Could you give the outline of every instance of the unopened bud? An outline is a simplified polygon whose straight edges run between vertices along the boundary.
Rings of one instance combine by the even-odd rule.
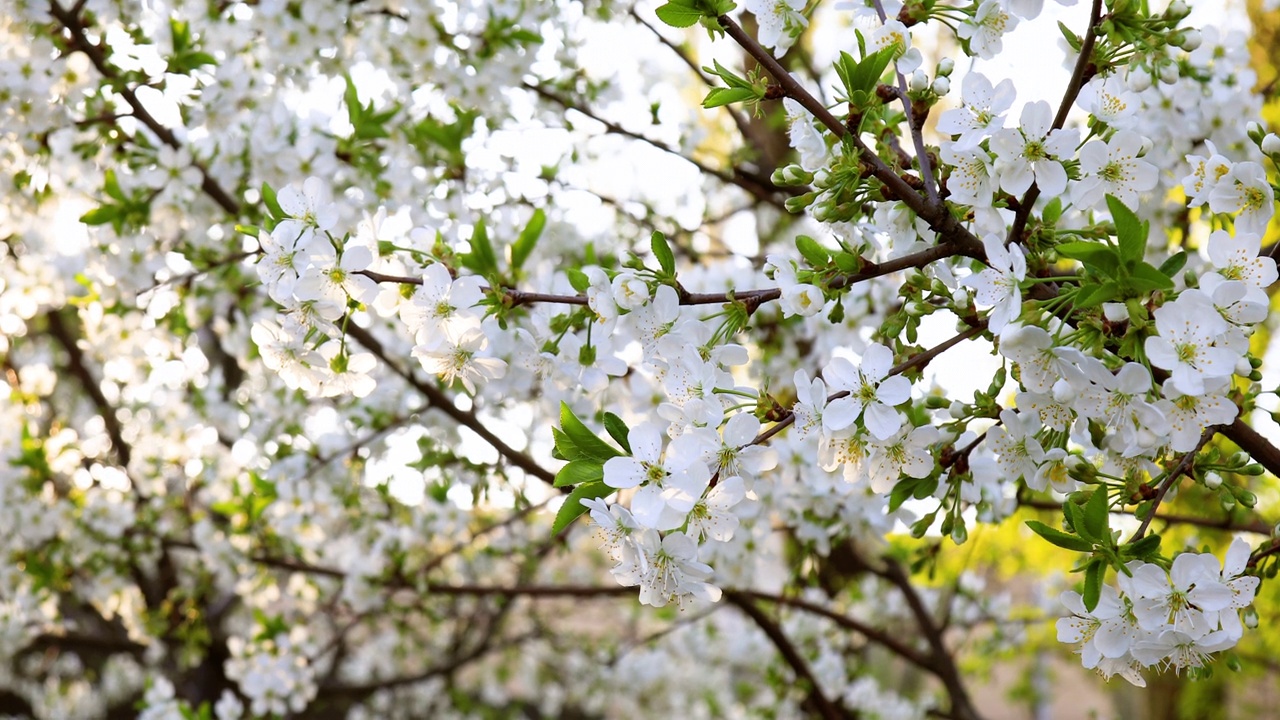
[[[956,545],[962,545],[967,541],[968,535],[966,525],[962,522],[957,522],[949,535]]]
[[[1152,81],[1150,73],[1144,68],[1139,67],[1130,71],[1127,77],[1127,82],[1130,88],[1136,92],[1142,92],[1151,87]]]
[[[934,93],[939,96],[944,96],[948,94],[950,89],[950,80],[946,77],[939,77],[934,80],[931,87]]]
[[[1216,489],[1222,485],[1223,479],[1218,473],[1210,471],[1206,473],[1204,477],[1204,485],[1210,489]]]
[[[909,90],[913,92],[919,92],[930,86],[929,79],[925,72],[921,69],[917,69],[912,74],[909,81]]]
[[[1173,0],[1166,10],[1165,15],[1172,19],[1181,19],[1186,17],[1191,11],[1184,0]]]
[[[1275,133],[1268,133],[1263,139],[1261,143],[1261,148],[1263,152],[1269,155],[1274,155],[1280,153],[1280,137]]]
[[[1245,608],[1242,614],[1242,622],[1245,627],[1252,630],[1257,628],[1259,623],[1259,618],[1255,609],[1252,606]]]
[[[948,57],[944,57],[937,63],[937,75],[940,77],[946,77],[951,75],[954,70],[954,60]]]
[[[964,417],[968,414],[968,410],[967,405],[959,401],[953,401],[950,405],[948,411],[952,419],[960,419]]]
[[[1161,66],[1158,71],[1160,81],[1166,84],[1174,84],[1180,79],[1180,74],[1176,63],[1169,62]]]
[[[1201,33],[1197,30],[1193,28],[1186,31],[1182,42],[1179,46],[1184,50],[1189,51],[1193,51],[1200,47],[1203,39]]]
[[[1262,125],[1256,121],[1249,121],[1246,127],[1248,136],[1252,139],[1256,139],[1262,137],[1265,131]]]

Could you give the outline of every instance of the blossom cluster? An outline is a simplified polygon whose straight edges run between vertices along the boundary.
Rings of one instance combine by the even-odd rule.
[[[1168,568],[1135,560],[1126,565],[1118,576],[1118,588],[1104,585],[1097,607],[1087,611],[1078,592],[1065,591],[1060,599],[1073,615],[1057,620],[1058,640],[1079,645],[1082,664],[1108,679],[1118,674],[1136,685],[1146,686],[1140,668],[1147,667],[1171,668],[1178,672],[1203,668],[1212,653],[1230,648],[1240,640],[1244,629],[1240,614],[1252,603],[1260,581],[1257,577],[1244,575],[1251,548],[1238,537],[1228,550],[1222,564],[1210,553],[1184,553],[1177,556]]]

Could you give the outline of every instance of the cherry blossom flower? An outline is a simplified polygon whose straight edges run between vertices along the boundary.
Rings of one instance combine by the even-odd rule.
[[[1237,213],[1235,223],[1237,232],[1259,235],[1265,234],[1267,226],[1275,212],[1275,197],[1265,170],[1260,164],[1253,162],[1242,162],[1234,165],[1211,189],[1208,200],[1211,211],[1218,213]]]
[[[443,335],[427,343],[416,345],[412,350],[412,355],[419,360],[425,370],[437,375],[447,384],[459,379],[470,394],[476,393],[476,383],[504,377],[507,367],[504,360],[480,355],[488,343],[485,333],[478,327],[473,326],[463,329],[447,326]]]
[[[1026,278],[1026,262],[1021,248],[1016,245],[1006,247],[1000,237],[989,235],[983,239],[983,245],[986,250],[988,267],[979,273],[964,279],[964,284],[975,289],[975,300],[978,304],[992,308],[988,316],[988,327],[992,332],[999,333],[1021,313],[1022,298],[1020,284]]]
[[[1012,30],[1018,25],[1018,18],[1008,12],[1000,0],[982,0],[972,20],[966,19],[959,26],[956,32],[961,39],[968,40],[970,49],[980,58],[990,59],[1002,51],[1002,36]]]
[[[1231,169],[1230,161],[1218,152],[1212,141],[1205,141],[1209,154],[1208,158],[1197,155],[1186,155],[1186,159],[1191,167],[1191,172],[1182,179],[1182,185],[1188,197],[1188,206],[1197,207],[1207,203],[1212,192],[1221,180]]]
[[[1067,186],[1067,174],[1060,160],[1072,158],[1079,139],[1078,129],[1052,129],[1053,115],[1049,104],[1044,101],[1035,101],[1024,106],[1021,116],[1019,129],[1002,129],[992,137],[990,145],[997,155],[996,166],[1001,188],[1006,192],[1017,195],[1024,193],[1034,181],[1046,197],[1055,197],[1064,193]]]
[[[885,345],[873,344],[864,351],[860,367],[843,358],[835,358],[823,368],[823,375],[831,391],[846,391],[848,395],[829,402],[823,417],[823,428],[828,432],[845,429],[862,416],[867,430],[879,440],[885,440],[898,431],[903,419],[894,407],[910,399],[911,382],[899,375],[888,376],[893,364],[893,352]]]
[[[1153,366],[1171,371],[1173,385],[1184,394],[1200,395],[1204,393],[1206,379],[1228,377],[1234,372],[1236,355],[1229,350],[1215,346],[1216,341],[1227,329],[1227,324],[1218,313],[1209,297],[1200,291],[1189,290],[1180,294],[1177,299],[1160,307],[1153,313],[1158,334],[1147,338],[1144,349]]]
[[[1158,171],[1153,164],[1138,158],[1143,149],[1144,137],[1128,131],[1119,131],[1109,141],[1091,140],[1082,147],[1079,155],[1082,178],[1073,186],[1072,195],[1073,202],[1083,208],[1091,208],[1100,204],[1107,194],[1113,195],[1128,207],[1137,207],[1139,193],[1154,189],[1158,181]]]
[[[758,40],[762,46],[775,50],[775,57],[782,57],[793,44],[801,31],[808,26],[808,20],[801,12],[805,6],[804,0],[745,0],[744,7],[755,15],[758,25]]]
[[[713,574],[710,566],[698,561],[698,545],[692,538],[681,532],[671,532],[662,539],[659,546],[656,542],[656,534],[648,533],[642,536],[646,540],[642,548],[649,560],[649,570],[641,580],[640,602],[656,607],[663,607],[674,599],[681,604],[690,597],[705,601],[717,601],[721,595],[720,590],[706,582]]]
[[[1235,235],[1221,229],[1211,233],[1205,243],[1210,261],[1216,274],[1227,280],[1234,280],[1244,282],[1251,288],[1264,293],[1277,279],[1277,269],[1275,261],[1271,256],[1261,256],[1261,236],[1256,233],[1245,232],[1237,225]]]
[[[830,154],[825,137],[817,125],[811,113],[792,98],[788,97],[782,100],[790,125],[789,136],[790,144],[799,154],[800,165],[806,172],[814,172],[822,168],[827,164]]]
[[[1015,97],[1015,90],[1012,81],[1005,79],[993,87],[986,77],[976,72],[970,72],[962,82],[962,107],[945,111],[939,118],[937,128],[938,132],[960,136],[953,144],[956,151],[973,150],[985,136],[1002,128],[1004,124],[1004,114],[1010,107]],[[986,0],[981,7],[999,6],[994,0]]]

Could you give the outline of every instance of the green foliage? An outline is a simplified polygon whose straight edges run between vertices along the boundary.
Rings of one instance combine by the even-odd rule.
[[[1117,243],[1078,241],[1066,242],[1056,246],[1057,255],[1079,261],[1084,266],[1086,277],[1093,282],[1082,285],[1075,295],[1074,303],[1077,308],[1095,307],[1105,302],[1140,298],[1152,292],[1173,289],[1171,276],[1144,261],[1150,227],[1113,196],[1107,195],[1107,201],[1115,226]],[[1170,267],[1180,267],[1179,262],[1171,260]]]

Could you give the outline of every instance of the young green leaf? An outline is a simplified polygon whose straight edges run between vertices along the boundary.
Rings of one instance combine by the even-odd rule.
[[[1093,544],[1077,536],[1069,534],[1048,526],[1041,522],[1033,520],[1029,520],[1025,523],[1037,534],[1049,542],[1064,549],[1080,552],[1093,552]]]
[[[511,264],[513,268],[521,268],[536,245],[546,224],[546,213],[539,207],[534,212],[529,222],[519,235],[516,241],[511,247]]]
[[[674,28],[685,28],[693,26],[703,17],[704,13],[689,2],[682,2],[674,0],[657,8],[655,13],[659,20]]]
[[[752,88],[713,88],[708,93],[702,104],[705,109],[711,109],[725,105],[759,99],[761,95]]]
[[[1097,606],[1100,599],[1101,589],[1105,575],[1107,566],[1106,562],[1100,559],[1095,559],[1086,566],[1084,590],[1082,597],[1082,601],[1087,611],[1092,612]]]
[[[1106,201],[1115,225],[1119,248],[1119,255],[1123,263],[1127,265],[1142,259],[1145,253],[1147,241],[1147,226],[1126,206],[1117,198],[1111,195],[1106,195]]]
[[[1097,541],[1106,540],[1109,536],[1108,528],[1109,524],[1109,508],[1107,492],[1100,487],[1095,490],[1083,509],[1083,521],[1086,531],[1080,531],[1081,535]]]
[[[461,257],[461,264],[479,275],[489,277],[496,274],[498,270],[496,255],[488,236],[483,217],[475,224],[469,243],[471,247],[469,252]]]
[[[1159,268],[1160,273],[1172,279],[1186,264],[1189,255],[1184,251],[1181,251],[1171,256],[1164,261]]]
[[[1116,277],[1121,264],[1119,255],[1115,247],[1102,243],[1082,241],[1073,241],[1058,245],[1055,249],[1059,256],[1077,260],[1083,263],[1087,269],[1097,272],[1109,277]]]
[[[602,463],[613,457],[623,454],[600,439],[583,424],[573,413],[571,409],[566,403],[562,402],[560,416],[560,429],[566,434],[576,447],[581,458],[597,461]]]
[[[629,441],[629,429],[622,419],[614,413],[606,412],[604,415],[604,425],[611,438],[628,454],[632,453]]]
[[[557,514],[553,524],[552,533],[557,535],[566,529],[578,517],[587,512],[587,508],[581,504],[582,500],[604,497],[617,491],[601,482],[590,482],[577,486],[568,496]]]
[[[816,269],[824,269],[831,263],[831,256],[827,249],[822,246],[811,237],[804,235],[798,235],[795,241],[797,249],[806,260],[810,266]]]
[[[663,274],[669,277],[674,277],[675,273],[675,260],[674,255],[663,233],[654,230],[651,236],[651,248],[662,270]]]
[[[603,480],[603,467],[601,463],[588,460],[576,460],[570,462],[558,471],[553,482],[555,487],[561,487],[577,485],[583,483]]]

